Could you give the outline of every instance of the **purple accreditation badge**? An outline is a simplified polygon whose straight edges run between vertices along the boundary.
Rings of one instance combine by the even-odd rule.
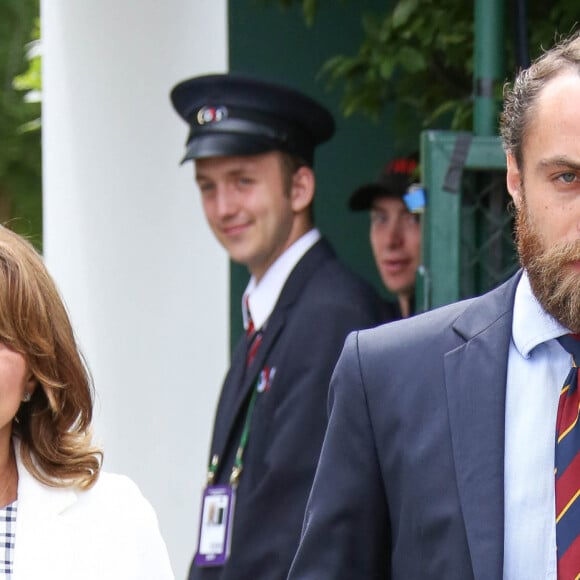
[[[224,564],[229,557],[235,501],[235,491],[231,485],[211,485],[206,487],[203,493],[198,545],[197,552],[193,562],[198,567],[220,566]]]

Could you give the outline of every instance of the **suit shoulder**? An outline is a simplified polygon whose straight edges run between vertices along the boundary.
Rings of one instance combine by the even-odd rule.
[[[376,343],[394,348],[422,345],[423,348],[435,349],[449,347],[448,339],[454,341],[474,336],[499,320],[511,316],[515,289],[519,279],[519,273],[500,286],[482,295],[449,304],[415,316],[362,332],[359,336],[359,344],[367,348]]]
[[[308,286],[313,290],[324,289],[328,290],[325,299],[330,300],[334,296],[342,298],[350,296],[358,296],[377,304],[383,301],[374,287],[366,280],[358,274],[354,272],[346,265],[341,262],[337,257],[328,260],[317,269],[310,278]]]
[[[331,315],[350,317],[361,320],[360,328],[368,328],[394,318],[386,308],[383,300],[371,285],[339,263],[326,265],[317,271],[305,285],[301,299],[301,305],[313,318],[324,317]],[[353,328],[357,328],[356,323]]]
[[[433,341],[440,340],[441,336],[448,332],[457,318],[476,302],[479,298],[471,298],[416,315],[412,317],[395,321],[359,332],[359,344],[381,344],[383,348],[390,345],[397,346],[412,344],[424,341]]]

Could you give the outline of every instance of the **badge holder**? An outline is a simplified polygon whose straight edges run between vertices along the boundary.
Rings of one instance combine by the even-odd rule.
[[[231,533],[235,503],[235,489],[230,485],[208,485],[203,492],[201,520],[200,524],[198,549],[194,561],[195,565],[200,567],[215,566],[220,566],[225,563],[229,555],[231,540]]]

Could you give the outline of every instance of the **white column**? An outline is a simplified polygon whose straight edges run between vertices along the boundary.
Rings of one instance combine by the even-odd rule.
[[[44,246],[48,265],[61,290],[95,381],[97,400],[95,420],[97,438],[105,447],[105,469],[130,475],[157,510],[177,578],[185,578],[197,534],[197,516],[215,404],[228,359],[228,260],[206,225],[194,184],[192,165],[178,166],[188,129],[170,106],[169,90],[178,80],[207,72],[221,72],[227,69],[227,0],[42,0],[43,82]]]

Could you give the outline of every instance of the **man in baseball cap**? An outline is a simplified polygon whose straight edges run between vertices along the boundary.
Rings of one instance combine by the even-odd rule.
[[[349,208],[354,211],[370,211],[370,241],[377,268],[385,287],[397,297],[401,317],[407,317],[413,314],[415,309],[414,302],[416,273],[421,261],[421,238],[420,213],[410,209],[405,200],[411,185],[417,181],[417,155],[407,157],[395,158],[386,164],[377,181],[357,188],[351,195],[349,201]]]

